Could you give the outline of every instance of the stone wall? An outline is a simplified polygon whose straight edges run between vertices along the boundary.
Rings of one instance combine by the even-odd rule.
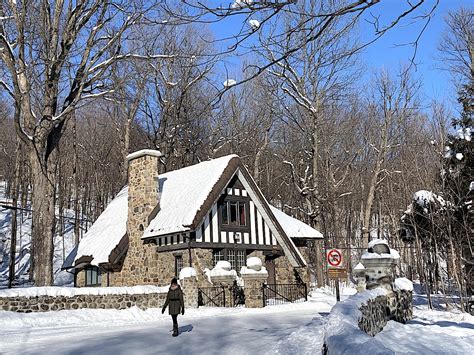
[[[366,304],[362,304],[360,308],[361,316],[358,323],[359,328],[366,333],[371,336],[373,336],[382,331],[390,317],[390,313],[388,303],[388,296],[379,296],[375,298],[368,300]]]
[[[180,279],[180,283],[182,288],[185,306],[185,308],[197,308],[198,306],[198,284],[196,279],[194,278],[186,278],[181,280]]]
[[[192,266],[196,270],[198,279],[198,287],[207,287],[211,286],[206,275],[204,273],[204,269],[213,269],[213,255],[211,249],[199,249],[195,248],[197,249],[192,249]]]
[[[391,319],[401,323],[405,323],[413,318],[413,300],[412,291],[404,290],[396,290],[395,293],[396,302],[396,306],[391,315]]]
[[[361,305],[359,309],[362,315],[359,321],[359,328],[366,333],[373,336],[382,331],[384,327],[389,320],[393,320],[401,323],[405,323],[413,318],[412,299],[412,291],[403,290],[391,291],[393,292],[388,291],[386,296],[380,296],[370,300],[365,304]]]
[[[245,304],[246,308],[260,308],[264,307],[263,303],[262,280],[257,279],[251,280],[253,279],[244,279],[245,285],[244,289],[245,297]]]
[[[17,297],[0,297],[0,309],[6,311],[11,311],[24,313],[37,312],[54,311],[86,308],[99,309],[124,309],[136,306],[144,310],[148,308],[161,308],[166,300],[166,293],[150,293],[148,294],[128,294],[118,295],[114,294],[104,295],[86,295],[64,296],[43,296],[27,297],[23,296]]]

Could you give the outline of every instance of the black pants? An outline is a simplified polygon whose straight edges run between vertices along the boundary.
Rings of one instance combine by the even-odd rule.
[[[173,328],[178,328],[178,324],[177,319],[178,315],[177,314],[175,315],[171,315],[173,322]]]

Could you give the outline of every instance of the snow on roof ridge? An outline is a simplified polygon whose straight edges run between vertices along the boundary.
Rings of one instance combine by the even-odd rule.
[[[157,157],[161,157],[163,155],[162,154],[159,150],[147,149],[143,149],[134,152],[128,155],[127,154],[126,160],[129,161],[140,157],[145,155],[149,155]]]

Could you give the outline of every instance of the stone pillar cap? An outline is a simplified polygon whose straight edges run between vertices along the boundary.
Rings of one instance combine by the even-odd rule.
[[[245,283],[245,280],[254,280],[263,281],[267,280],[268,276],[268,273],[254,273],[250,274],[241,274],[241,276]]]
[[[144,149],[132,153],[128,155],[127,155],[126,159],[128,162],[134,159],[144,156],[148,155],[157,157],[161,157],[162,155],[162,153],[160,151],[151,149]]]

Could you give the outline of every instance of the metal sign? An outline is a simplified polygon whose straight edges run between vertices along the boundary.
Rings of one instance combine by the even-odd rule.
[[[329,268],[338,268],[342,266],[342,263],[343,259],[341,251],[338,249],[331,249],[327,251],[326,260],[327,258],[327,263]]]
[[[347,279],[347,269],[343,268],[329,268],[328,271],[328,278],[333,279]]]

